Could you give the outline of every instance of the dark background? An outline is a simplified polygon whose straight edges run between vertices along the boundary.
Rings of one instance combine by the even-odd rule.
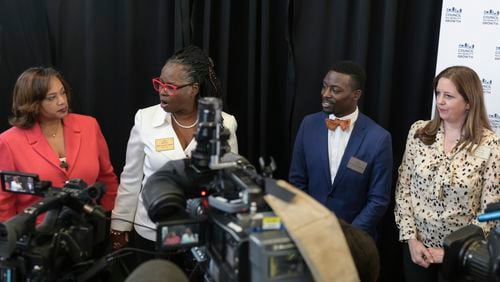
[[[428,0],[314,0],[243,0],[239,1],[183,0],[0,0],[0,131],[8,128],[12,89],[18,75],[29,67],[41,65],[53,66],[60,71],[72,87],[72,108],[74,112],[96,116],[107,139],[116,173],[120,173],[124,164],[125,149],[135,112],[140,108],[160,102],[151,85],[151,78],[158,76],[165,61],[175,50],[191,43],[198,45],[207,51],[214,60],[217,73],[223,84],[225,111],[235,115],[239,125],[237,133],[240,153],[256,165],[259,156],[274,157],[278,166],[277,177],[286,178],[295,133],[303,116],[320,110],[320,90],[323,77],[334,62],[345,59],[355,60],[366,68],[368,79],[366,89],[359,108],[392,133],[396,176],[409,126],[416,120],[429,118],[432,102],[432,80],[434,76],[442,1]],[[394,220],[392,205],[383,221],[380,247],[382,266],[381,281],[402,280],[400,246]]]

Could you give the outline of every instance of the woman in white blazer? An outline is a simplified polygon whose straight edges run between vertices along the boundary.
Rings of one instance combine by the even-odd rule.
[[[177,52],[167,61],[162,70],[160,77],[153,79],[153,87],[159,94],[160,104],[139,110],[135,116],[135,123],[131,131],[127,147],[125,166],[121,175],[118,193],[112,214],[111,233],[112,249],[120,249],[129,242],[129,232],[133,233],[135,247],[150,250],[154,250],[156,238],[156,232],[140,225],[156,228],[155,224],[149,219],[141,194],[142,188],[150,176],[168,161],[189,157],[196,146],[196,141],[193,137],[198,125],[198,99],[202,97],[220,97],[220,85],[215,74],[213,62],[201,49],[195,46],[189,46]],[[228,141],[231,152],[238,153],[236,133],[237,123],[234,116],[222,112],[223,126],[229,129],[230,137]]]

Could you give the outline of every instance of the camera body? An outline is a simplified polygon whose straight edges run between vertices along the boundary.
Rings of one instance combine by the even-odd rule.
[[[168,252],[191,249],[195,257],[204,267],[205,275],[209,281],[312,281],[309,271],[298,250],[285,231],[278,217],[277,217],[263,205],[261,210],[249,211],[253,208],[244,208],[240,210],[227,212],[232,209],[237,210],[242,201],[222,199],[220,195],[207,193],[207,197],[198,200],[204,211],[204,215],[179,212],[159,223],[157,227],[158,232],[157,243],[159,250]],[[194,240],[184,240],[187,234],[186,230],[190,230],[193,235]],[[219,210],[222,206],[227,210]],[[231,200],[235,206],[231,206]]]
[[[0,176],[3,191],[15,193],[29,194],[42,197],[41,200],[5,222],[0,223],[0,281],[54,281],[74,278],[79,269],[74,266],[87,260],[94,255],[94,247],[104,241],[106,234],[105,216],[102,210],[94,204],[104,192],[104,185],[97,183],[89,187],[80,179],[70,180],[61,188],[52,187],[50,182],[39,180],[38,175],[8,171],[1,171]],[[38,216],[44,216],[43,222],[37,226],[36,222]],[[19,187],[13,187],[12,182],[20,183]]]
[[[306,265],[299,252],[284,230],[283,226],[264,201],[266,186],[274,180],[259,175],[254,167],[242,156],[228,152],[227,140],[230,134],[222,125],[220,110],[220,100],[213,98],[201,98],[199,102],[199,124],[196,136],[197,146],[190,159],[170,161],[150,177],[144,187],[142,196],[149,216],[153,222],[158,222],[157,243],[159,250],[168,251],[190,250],[202,266],[206,281],[313,281]],[[182,239],[189,236],[193,239]]]

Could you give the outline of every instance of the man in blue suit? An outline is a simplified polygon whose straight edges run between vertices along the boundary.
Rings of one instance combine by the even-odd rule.
[[[367,232],[375,239],[377,238],[376,226],[385,213],[390,201],[393,161],[391,136],[386,130],[358,110],[357,103],[362,94],[366,78],[365,73],[362,67],[352,62],[343,61],[333,66],[324,78],[321,93],[323,111],[306,116],[302,122],[296,137],[289,177],[290,183],[307,192],[318,201],[334,212],[336,216]]]

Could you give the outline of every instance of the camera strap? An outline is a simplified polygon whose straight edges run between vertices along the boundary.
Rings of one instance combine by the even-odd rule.
[[[280,218],[286,227],[286,229],[305,260],[313,276],[315,281],[360,281],[358,274],[345,237],[338,220],[334,214],[320,203],[302,191],[294,187],[285,181],[279,179],[275,184],[279,187],[296,195],[288,201],[285,201],[271,194],[264,195],[266,201]]]

